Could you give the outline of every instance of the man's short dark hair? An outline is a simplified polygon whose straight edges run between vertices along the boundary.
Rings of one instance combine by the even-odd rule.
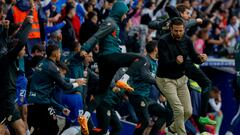
[[[116,1],[114,0],[105,0],[109,3],[114,3]]]
[[[155,40],[151,40],[153,41],[149,41],[145,47],[147,52],[148,53],[152,53],[157,46],[158,44],[159,43]]]
[[[74,51],[75,49],[79,47],[80,43],[78,41],[74,41],[70,46],[70,51]]]
[[[66,72],[70,71],[69,70],[66,64],[61,62],[60,62],[56,64],[58,65],[57,66],[62,69],[67,71]]]
[[[174,17],[176,18],[171,19],[170,26],[171,27],[174,25],[183,25],[184,27],[185,24],[183,19],[179,17]]]
[[[141,18],[140,24],[144,24],[147,25],[149,24],[150,21],[151,23],[151,18],[149,14],[144,14]]]
[[[53,45],[48,45],[46,49],[46,53],[48,58],[51,56],[54,51],[59,50],[59,47],[57,45],[51,44]]]
[[[69,14],[71,10],[75,8],[75,7],[74,3],[70,2],[69,1],[66,5],[66,9],[64,10],[66,10],[66,14]]]
[[[45,50],[44,46],[40,45],[34,45],[31,51],[31,53],[33,53],[37,51],[41,51],[39,52],[45,51]]]
[[[87,16],[88,20],[90,20],[95,16],[97,16],[97,12],[93,11],[92,11],[88,13]]]
[[[32,59],[30,65],[32,68],[35,68],[38,64],[44,57],[42,56],[36,56],[32,57]]]
[[[184,13],[184,11],[185,11],[189,8],[183,4],[178,4],[180,5],[177,5],[176,9],[177,7],[177,9],[180,13]]]

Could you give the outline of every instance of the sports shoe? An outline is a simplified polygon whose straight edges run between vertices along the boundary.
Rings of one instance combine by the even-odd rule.
[[[216,121],[212,120],[207,116],[205,117],[200,117],[199,119],[199,123],[203,125],[209,124],[210,125],[216,125]]]
[[[208,132],[205,132],[201,133],[201,135],[212,135],[212,134]]]
[[[124,82],[120,80],[119,79],[116,83],[116,87],[126,90],[126,91],[131,92],[135,90],[125,82]]]
[[[81,127],[81,132],[82,130],[83,135],[89,135],[88,125],[88,121],[86,117],[83,115],[82,115],[78,117],[78,121]]]

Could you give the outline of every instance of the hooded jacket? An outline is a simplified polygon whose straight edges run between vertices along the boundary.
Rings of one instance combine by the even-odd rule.
[[[146,79],[141,77],[141,73],[137,74],[138,75],[130,79],[130,83],[132,87],[133,85],[134,90],[135,91],[130,94],[134,95],[141,96],[146,98],[149,99],[151,90],[153,87],[153,85],[156,85],[155,78],[157,70],[157,65],[158,67],[157,60],[152,59],[148,54],[146,57],[147,61],[147,65],[149,72],[150,74],[151,72],[151,79]],[[151,80],[152,81],[147,81],[147,80]]]
[[[99,42],[99,44],[100,50],[99,55],[104,55],[114,53],[120,53],[121,51],[120,47],[119,46],[120,41],[119,37],[120,31],[119,25],[121,22],[121,20],[122,16],[128,12],[128,8],[126,4],[122,1],[117,1],[113,6],[110,12],[110,14],[108,18],[101,24],[99,30],[87,41],[83,44],[82,50],[89,52],[94,48],[97,42]]]

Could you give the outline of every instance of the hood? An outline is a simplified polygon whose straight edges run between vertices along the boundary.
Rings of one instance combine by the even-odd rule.
[[[17,2],[16,6],[22,11],[29,11],[31,7],[30,4],[29,0],[17,0]]]
[[[122,1],[118,1],[115,3],[114,4],[110,12],[110,17],[114,19],[117,23],[120,23],[121,21],[121,17],[128,12],[129,9],[128,8],[126,4]]]

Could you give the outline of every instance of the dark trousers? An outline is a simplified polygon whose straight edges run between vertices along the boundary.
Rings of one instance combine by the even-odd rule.
[[[129,67],[127,72],[125,73],[129,75],[129,76],[133,76],[139,74],[140,72],[142,77],[143,75],[145,79],[151,78],[151,77],[148,71],[147,64],[146,65],[147,62],[145,58],[137,54],[131,53],[124,53],[126,54],[118,53],[112,53],[114,54],[102,55],[98,57],[99,78],[99,86],[95,96],[94,100],[90,101],[89,105],[88,106],[88,111],[91,112],[98,107],[98,106],[104,98],[106,96],[108,88],[112,80],[112,79],[119,68],[124,67]]]
[[[108,104],[100,104],[98,108],[97,109],[96,117],[97,117],[98,124],[98,128],[102,129],[101,132],[97,133],[97,135],[102,135],[107,133],[109,125],[110,127],[111,125],[111,128],[110,135],[116,135],[120,134],[121,128],[121,123],[119,119],[116,114],[116,113],[112,107],[107,105]],[[104,103],[103,101],[102,103]]]
[[[167,119],[167,112],[164,107],[157,103],[153,103],[155,104],[150,104],[148,108],[149,113],[152,118],[152,119],[157,118],[156,120],[152,120],[154,121],[154,126],[153,124],[152,128],[150,132],[150,135],[158,135],[161,128],[163,126]]]
[[[6,96],[1,97],[0,98],[0,122],[4,122],[3,121],[5,117],[6,119],[4,123],[7,125],[12,123],[20,119],[21,119],[20,114],[20,112],[16,109],[16,105],[15,101],[16,97],[16,92],[12,91],[14,90],[10,90],[7,92],[5,93],[9,93],[7,95],[3,94]],[[12,119],[7,119],[10,118]],[[2,91],[4,91],[3,89]],[[0,96],[3,96],[1,95],[0,95]],[[1,94],[3,93],[0,93]]]
[[[186,65],[186,75],[188,78],[193,80],[197,82],[202,89],[201,100],[201,111],[200,116],[201,116],[205,117],[207,112],[208,107],[209,95],[209,91],[210,91],[212,87],[212,83],[211,81],[200,68],[197,68],[193,63],[189,62],[187,62]]]
[[[34,127],[34,131],[32,135],[57,135],[57,134],[59,130],[57,123],[57,120],[55,112],[52,107],[51,107],[48,105],[29,105],[28,108],[28,123],[29,127]]]
[[[234,130],[237,126],[238,124],[239,126],[240,120],[240,105],[239,103],[239,107],[237,112],[231,121],[230,126],[228,129],[228,131],[234,132]]]
[[[149,124],[149,119],[148,106],[148,102],[145,97],[133,95],[130,95],[129,98],[129,100],[133,107],[135,111],[138,118],[138,123],[136,128],[134,132],[134,135],[141,135],[148,126]]]

